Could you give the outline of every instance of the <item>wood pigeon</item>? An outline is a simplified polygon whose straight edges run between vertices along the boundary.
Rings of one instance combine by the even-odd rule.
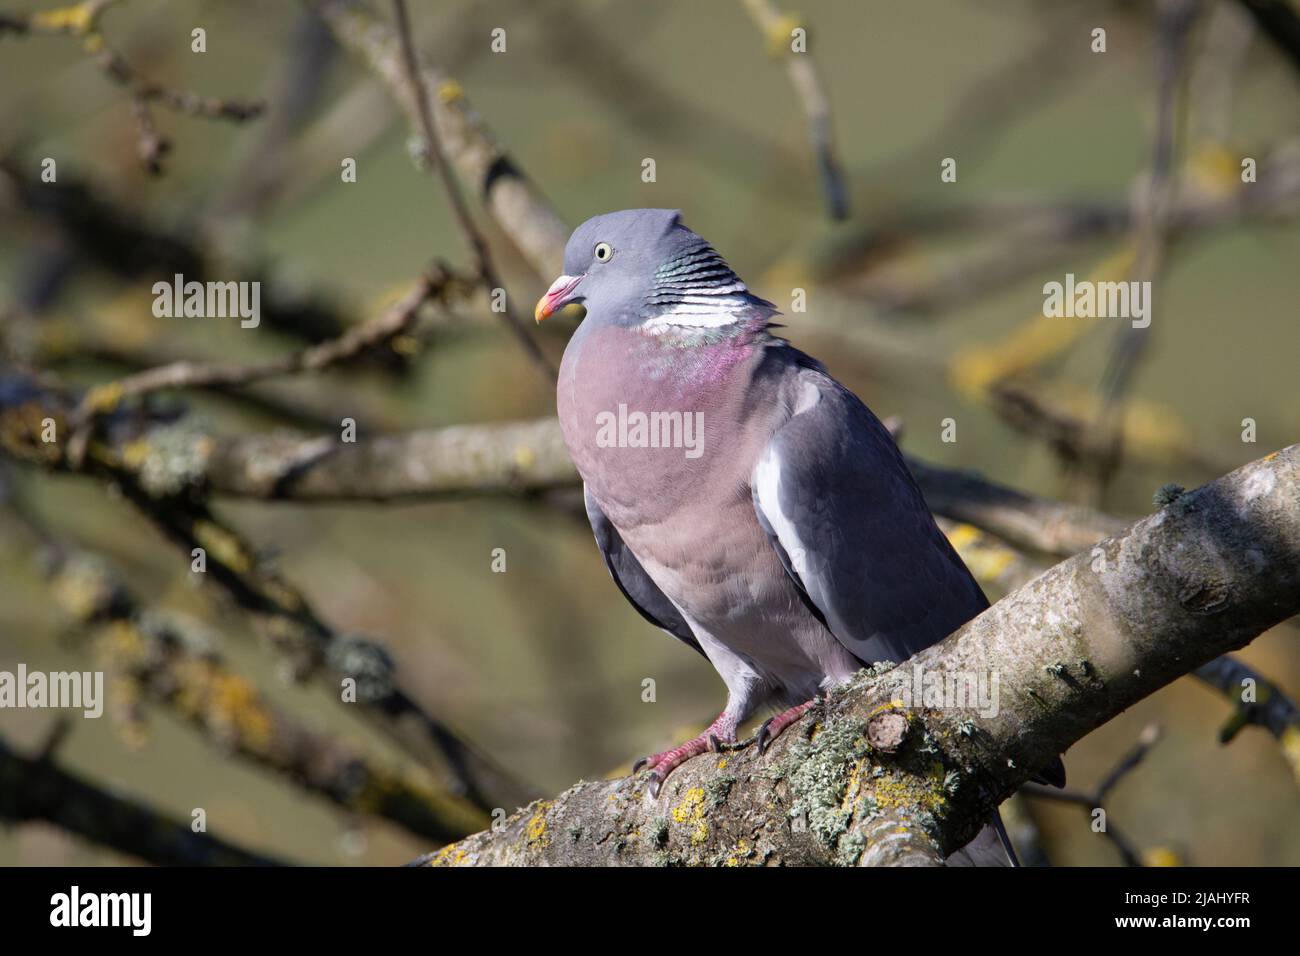
[[[762,706],[786,708],[763,724],[756,738],[760,749],[813,705],[817,696],[873,662],[899,662],[946,637],[989,605],[980,587],[937,526],[890,433],[864,404],[816,361],[771,332],[775,306],[753,294],[709,243],[684,225],[679,210],[633,209],[596,216],[576,228],[565,249],[564,270],[536,306],[537,322],[572,302],[584,305],[587,314],[566,347],[557,384],[558,415],[567,448],[584,481],[585,505],[598,546],[616,586],[643,617],[707,657],[727,687],[726,708],[700,736],[638,763],[651,771],[653,796],[674,768],[691,757],[736,739],[738,727]],[[981,843],[1006,864],[997,836],[986,827],[960,862],[988,862],[972,852]]]

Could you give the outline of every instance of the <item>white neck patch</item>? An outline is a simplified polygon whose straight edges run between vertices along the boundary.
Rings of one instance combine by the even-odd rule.
[[[746,311],[752,307],[752,300],[742,295],[688,295],[670,308],[648,320],[642,326],[644,330],[652,334],[659,334],[673,328],[690,328],[703,329],[724,327],[744,320]]]

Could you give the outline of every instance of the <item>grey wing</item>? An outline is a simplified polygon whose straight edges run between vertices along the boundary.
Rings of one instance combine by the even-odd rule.
[[[794,415],[778,429],[758,459],[750,485],[760,523],[813,611],[846,648],[866,664],[887,660],[899,662],[946,637],[989,605],[984,594],[934,521],[889,432],[853,394],[818,369],[800,369]]]
[[[649,576],[584,485],[584,500],[587,513],[596,541],[612,579],[629,603],[649,622],[676,637],[703,655],[703,651],[688,624],[674,605]]]
[[[757,517],[809,608],[847,649],[866,664],[887,660],[898,663],[946,637],[989,606],[985,595],[944,534],[939,530],[891,435],[859,399],[817,368],[801,369],[794,416],[776,432],[760,456],[750,483]],[[1059,788],[1065,785],[1065,768],[1059,758],[1034,777]]]

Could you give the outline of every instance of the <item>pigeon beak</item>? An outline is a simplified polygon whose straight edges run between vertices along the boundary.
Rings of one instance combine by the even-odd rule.
[[[576,276],[562,275],[554,281],[545,294],[538,302],[535,308],[535,321],[539,323],[569,303],[569,297],[580,281],[585,278],[585,274]]]

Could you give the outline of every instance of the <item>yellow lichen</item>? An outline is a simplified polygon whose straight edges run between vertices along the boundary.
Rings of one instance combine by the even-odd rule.
[[[1288,726],[1282,735],[1280,741],[1284,755],[1292,767],[1298,784],[1300,781],[1300,729],[1294,726]]]
[[[698,845],[706,841],[709,834],[709,826],[705,814],[705,793],[702,787],[694,787],[687,790],[682,800],[670,811],[675,822],[692,827],[691,842]]]
[[[462,86],[456,81],[452,79],[447,79],[440,83],[437,90],[437,94],[440,100],[445,103],[450,104],[458,102],[464,98],[464,91]]]
[[[998,579],[1015,560],[1015,555],[1012,550],[998,544],[991,538],[978,529],[968,524],[957,524],[948,534],[949,541],[979,580],[985,581]]]
[[[86,393],[84,401],[87,407],[96,412],[102,412],[111,411],[121,400],[123,393],[121,382],[111,382],[103,385],[93,387]]]
[[[801,26],[800,22],[795,16],[784,14],[773,17],[766,28],[766,44],[769,55],[778,58],[790,52],[794,30]]]
[[[213,676],[208,703],[210,719],[232,729],[244,746],[256,752],[268,750],[274,734],[274,721],[256,688],[243,678],[228,673],[216,672]]]
[[[252,569],[252,560],[240,541],[235,535],[213,522],[201,520],[194,523],[193,530],[195,538],[211,557],[238,573],[246,573]]]
[[[150,449],[149,443],[142,438],[125,443],[122,449],[121,457],[124,465],[134,471],[139,470],[144,464],[148,456]]]
[[[515,449],[514,457],[516,466],[525,470],[530,469],[536,462],[536,455],[532,448],[525,446],[520,446]]]
[[[102,9],[102,5],[88,1],[33,14],[31,22],[35,30],[83,34],[92,29],[97,18]]]
[[[529,847],[544,847],[549,845],[550,841],[546,834],[547,830],[546,812],[551,804],[549,801],[540,801],[535,812],[526,825],[525,832],[526,842]]]
[[[1184,865],[1181,856],[1173,849],[1166,847],[1154,847],[1147,850],[1143,855],[1143,864],[1148,867],[1178,867]]]
[[[467,859],[468,854],[460,842],[442,847],[428,863],[429,867],[459,866]]]
[[[841,810],[850,810],[858,800],[862,794],[861,775],[864,764],[864,760],[858,760],[852,764],[848,770],[844,797],[841,803]]]
[[[871,788],[871,795],[877,809],[884,810],[894,808],[913,808],[933,813],[941,809],[948,802],[943,787],[944,772],[941,765],[937,763],[931,767],[924,782],[908,773],[889,773],[874,779]]]
[[[752,855],[752,850],[747,840],[741,838],[733,851],[722,864],[727,867],[737,867],[742,865],[742,860]]]

